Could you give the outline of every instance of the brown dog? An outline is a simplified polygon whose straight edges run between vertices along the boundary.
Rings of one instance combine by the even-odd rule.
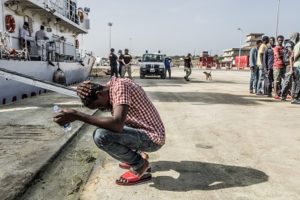
[[[211,71],[209,72],[204,72],[202,73],[206,75],[206,80],[212,80],[212,78]]]

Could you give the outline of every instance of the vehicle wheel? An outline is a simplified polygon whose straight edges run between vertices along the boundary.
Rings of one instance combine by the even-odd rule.
[[[166,79],[166,74],[162,74],[161,77],[161,79]]]

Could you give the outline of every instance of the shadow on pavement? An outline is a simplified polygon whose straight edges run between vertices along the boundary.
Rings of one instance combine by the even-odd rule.
[[[243,167],[224,165],[191,161],[171,162],[173,161],[159,161],[151,164],[153,167],[153,172],[157,172],[174,170],[179,173],[179,178],[174,178],[171,176],[158,176],[152,178],[153,182],[150,186],[159,189],[157,190],[178,191],[205,190],[215,190],[236,187],[243,187],[261,183],[268,181],[268,175],[261,171],[255,169]]]
[[[201,105],[210,104],[229,104],[236,105],[234,104],[241,105],[258,105],[257,99],[247,99],[247,96],[229,94],[227,93],[219,93],[197,92],[158,92],[150,91],[146,93],[152,98],[160,102],[198,102],[203,104]]]

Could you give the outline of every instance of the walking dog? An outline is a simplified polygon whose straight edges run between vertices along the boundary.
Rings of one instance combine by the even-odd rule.
[[[203,72],[204,75],[205,73],[206,79],[207,80],[212,80],[211,70],[210,72],[205,72],[207,71]]]

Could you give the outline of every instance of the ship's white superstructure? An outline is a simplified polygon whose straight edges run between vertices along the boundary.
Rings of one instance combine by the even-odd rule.
[[[80,49],[80,35],[88,33],[90,26],[90,22],[88,16],[89,12],[89,8],[80,8],[75,0],[0,0],[0,68],[3,68],[32,76],[43,80],[52,81],[58,69],[63,71],[66,80],[66,84],[73,84],[85,80],[88,76],[94,63],[95,59],[90,53],[84,55]],[[44,90],[13,81],[0,78],[0,105],[9,103],[24,98],[36,95],[45,91]],[[47,37],[44,41],[37,40],[36,34],[40,29],[42,25]],[[20,37],[24,32],[23,24],[26,23],[29,27],[26,31],[26,36],[24,40]]]

